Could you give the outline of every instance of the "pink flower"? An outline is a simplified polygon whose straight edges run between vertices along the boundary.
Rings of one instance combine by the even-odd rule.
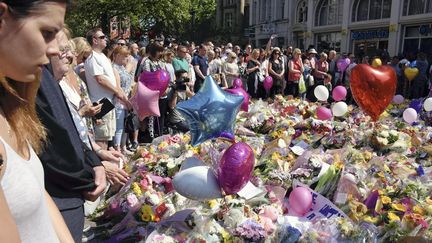
[[[127,195],[127,203],[130,208],[135,207],[133,206],[137,205],[138,201],[138,198],[134,195],[136,194],[131,193]]]

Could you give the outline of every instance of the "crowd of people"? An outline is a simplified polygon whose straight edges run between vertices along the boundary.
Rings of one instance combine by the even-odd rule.
[[[146,143],[164,134],[188,131],[188,126],[181,114],[176,108],[177,104],[194,96],[209,74],[222,89],[232,88],[235,79],[241,79],[244,88],[253,99],[271,99],[276,95],[283,95],[316,101],[313,91],[316,86],[325,85],[330,91],[339,84],[349,88],[350,70],[358,63],[370,63],[375,58],[357,57],[352,53],[341,53],[331,50],[318,53],[313,46],[304,51],[292,47],[282,48],[272,46],[273,35],[265,48],[242,47],[228,43],[216,47],[210,40],[197,46],[191,42],[168,43],[156,40],[146,46],[119,38],[109,45],[107,36],[100,28],[90,29],[85,37],[74,37],[63,24],[68,0],[38,0],[26,1],[0,0],[0,155],[0,223],[0,242],[81,242],[85,215],[90,215],[109,188],[117,188],[125,184],[129,178],[121,164],[140,143]],[[428,96],[430,88],[432,69],[424,53],[404,57],[396,56],[391,59],[386,55],[378,56],[384,65],[392,65],[398,76],[398,92],[411,99]],[[142,121],[138,120],[130,100],[136,90],[136,84],[143,72],[154,72],[163,69],[170,75],[170,86],[159,98],[160,117],[148,117]],[[420,72],[414,80],[408,81],[404,75],[404,68],[412,67],[413,63]],[[340,58],[350,58],[350,63],[344,72],[338,71],[337,62]],[[273,87],[269,90],[264,89],[263,80],[269,76],[273,78]],[[348,102],[355,102],[349,95]]]

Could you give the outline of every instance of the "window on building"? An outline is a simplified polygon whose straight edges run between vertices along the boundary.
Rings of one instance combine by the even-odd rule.
[[[260,22],[264,22],[266,19],[267,10],[266,7],[267,6],[266,1],[260,1]]]
[[[372,20],[390,18],[390,12],[391,8],[392,0],[355,0],[352,11],[352,21],[354,22]]]
[[[432,13],[432,0],[404,0],[404,4],[403,13],[404,16],[411,15],[423,14],[428,13]]]
[[[419,51],[426,53],[432,53],[432,24],[424,24],[426,25],[414,26],[406,26],[405,29],[403,43],[403,51],[405,54],[412,53],[416,53]]]
[[[258,22],[257,19],[257,1],[253,1],[252,8],[252,18],[251,25],[253,25],[257,23]]]
[[[296,17],[297,23],[303,23],[307,22],[307,15],[308,9],[307,2],[306,0],[302,0],[301,2],[300,0],[297,6],[297,10],[296,12],[297,16]]]
[[[341,41],[342,37],[340,32],[335,32],[333,33],[322,33],[316,34],[316,47],[319,52],[333,50],[337,50],[335,51],[340,52],[341,45]]]
[[[343,8],[343,1],[341,0],[321,0],[318,4],[317,6],[315,24],[317,26],[332,25],[341,24],[342,20]]]
[[[285,0],[279,0],[279,3],[277,7],[278,14],[277,18],[278,16],[278,19],[284,19],[286,18],[285,13]]]
[[[271,10],[272,12],[272,1],[266,1],[266,4],[268,4],[267,9],[266,19],[267,21],[272,19],[273,14],[272,14]]]
[[[225,0],[225,6],[233,5],[234,4],[234,0]]]
[[[231,13],[225,13],[225,28],[232,29],[233,25],[233,14]]]

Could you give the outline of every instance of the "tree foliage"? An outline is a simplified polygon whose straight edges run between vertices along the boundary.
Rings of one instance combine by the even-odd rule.
[[[115,16],[130,18],[133,29],[138,29],[144,32],[151,30],[154,32],[185,39],[197,34],[196,38],[204,39],[212,34],[215,16],[216,6],[216,0],[117,0],[75,0],[66,17],[66,22],[76,36],[84,36],[88,29],[98,26],[102,27],[108,34],[109,26],[109,19]],[[206,32],[198,31],[204,25],[207,25]],[[191,27],[192,15],[194,15],[195,25]]]

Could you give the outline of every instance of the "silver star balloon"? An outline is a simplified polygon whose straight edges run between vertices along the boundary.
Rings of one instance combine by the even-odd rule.
[[[181,112],[184,117],[188,122],[192,137],[191,146],[196,146],[209,139],[224,136],[226,137],[233,136],[236,117],[244,98],[242,96],[231,94],[221,89],[216,83],[211,76],[207,76],[202,87],[197,94],[190,99],[177,104],[177,110]]]

